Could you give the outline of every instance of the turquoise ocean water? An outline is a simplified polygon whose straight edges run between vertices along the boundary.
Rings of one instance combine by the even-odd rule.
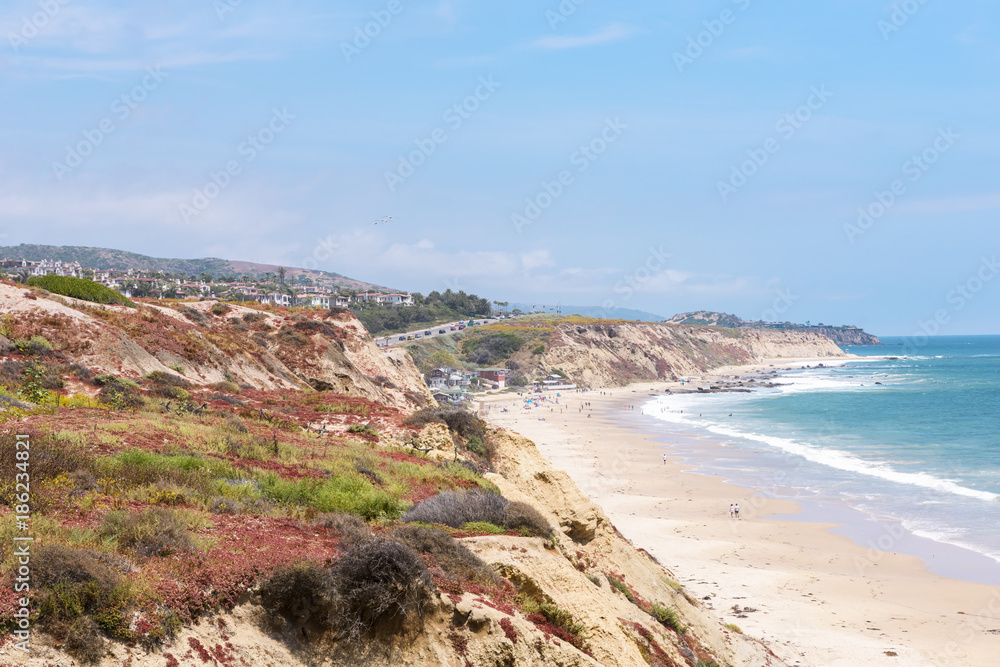
[[[646,402],[642,413],[655,419],[660,429],[675,435],[673,449],[706,473],[716,474],[772,496],[799,500],[812,507],[849,509],[869,523],[868,535],[853,535],[857,541],[902,551],[896,531],[871,531],[871,526],[901,526],[926,546],[910,546],[926,559],[935,557],[927,544],[954,545],[988,558],[997,571],[979,578],[995,579],[1000,570],[1000,336],[932,337],[920,348],[895,338],[883,338],[884,346],[846,348],[861,359],[826,362],[826,368],[775,367],[783,386],[741,394],[663,396]]]

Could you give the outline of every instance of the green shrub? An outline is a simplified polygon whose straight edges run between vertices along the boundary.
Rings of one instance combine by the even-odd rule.
[[[377,488],[369,480],[359,473],[342,475],[323,480],[308,479],[300,480],[283,479],[273,474],[267,475],[261,482],[263,490],[279,502],[312,507],[322,512],[343,512],[360,515],[368,519],[391,518],[398,517],[402,510],[400,500],[388,492]]]
[[[21,386],[18,393],[23,399],[32,403],[41,404],[49,397],[49,391],[44,388],[45,374],[44,366],[36,360],[31,360],[23,365]]]
[[[211,307],[210,311],[213,315],[220,316],[226,315],[231,309],[229,306],[221,302],[217,302]]]
[[[515,334],[508,332],[496,332],[476,337],[472,337],[463,341],[461,349],[466,358],[471,362],[483,366],[492,365],[511,356],[523,347],[525,341]]]
[[[540,345],[538,346],[532,350],[532,355],[538,355],[543,354],[545,350],[545,346],[544,345]]]
[[[466,445],[466,449],[481,456],[485,455],[487,452],[482,440],[478,437],[475,436],[470,438]]]
[[[29,278],[28,285],[41,287],[53,293],[100,304],[117,304],[135,308],[136,304],[121,294],[105,286],[90,280],[65,276],[48,275]]]
[[[513,387],[522,387],[527,386],[528,382],[527,378],[522,375],[516,375],[511,377],[507,384]]]
[[[727,629],[738,634],[743,634],[743,632],[739,626],[731,623],[727,623],[723,625]]]
[[[178,364],[177,365],[173,365],[167,366],[171,369],[182,375],[185,375],[185,371],[184,367]]]
[[[52,344],[44,337],[36,334],[29,339],[18,339],[13,344],[14,349],[20,354],[42,356],[52,352],[54,348]]]
[[[479,521],[467,522],[461,526],[461,530],[469,533],[482,534],[492,534],[494,535],[506,533],[506,529],[491,522]]]
[[[348,433],[369,435],[377,437],[378,435],[378,431],[366,425],[357,424],[351,425],[348,429]]]
[[[678,614],[676,610],[672,608],[664,606],[654,602],[651,606],[651,610],[650,614],[659,622],[665,626],[673,629],[681,634],[685,633],[686,629],[681,622]]]

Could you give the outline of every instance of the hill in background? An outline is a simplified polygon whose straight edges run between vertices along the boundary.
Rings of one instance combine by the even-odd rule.
[[[881,341],[874,335],[864,332],[860,327],[849,325],[834,326],[821,323],[815,325],[784,322],[744,321],[736,315],[707,311],[697,311],[675,315],[668,320],[667,323],[689,325],[712,326],[735,329],[742,328],[770,329],[788,331],[808,331],[822,334],[841,346],[852,345],[881,345]]]
[[[240,276],[247,275],[254,279],[269,273],[276,274],[280,266],[214,258],[188,259],[158,258],[121,250],[93,247],[41,245],[35,244],[21,244],[17,246],[0,247],[0,257],[38,261],[45,259],[67,262],[79,262],[84,268],[147,271],[199,276],[202,272],[216,276]],[[386,287],[350,278],[337,273],[299,268],[286,267],[289,281],[297,280],[300,275],[309,278],[317,284],[359,291],[386,290]]]

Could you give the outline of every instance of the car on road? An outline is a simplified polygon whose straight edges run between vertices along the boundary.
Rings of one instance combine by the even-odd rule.
[[[406,340],[414,340],[414,336],[412,335],[408,335],[406,338]]]
[[[449,327],[451,331],[455,331],[459,328],[458,327],[453,325]]]
[[[398,337],[399,342],[400,341],[404,341],[408,339],[407,338],[405,335],[402,335]]]
[[[438,334],[447,334],[446,329],[443,328],[438,331]]]
[[[466,327],[466,325],[462,324],[461,323],[458,327],[459,330],[464,330]]]
[[[432,335],[432,331],[430,330],[426,330],[424,333],[425,336],[430,336]]]
[[[418,333],[414,335],[415,340],[416,339],[420,339],[422,338],[422,334]]]

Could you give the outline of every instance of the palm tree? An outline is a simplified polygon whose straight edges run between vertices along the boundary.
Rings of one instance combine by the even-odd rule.
[[[287,273],[287,271],[285,267],[279,267],[278,269],[278,273],[280,281],[283,285],[285,282],[285,277]]]

